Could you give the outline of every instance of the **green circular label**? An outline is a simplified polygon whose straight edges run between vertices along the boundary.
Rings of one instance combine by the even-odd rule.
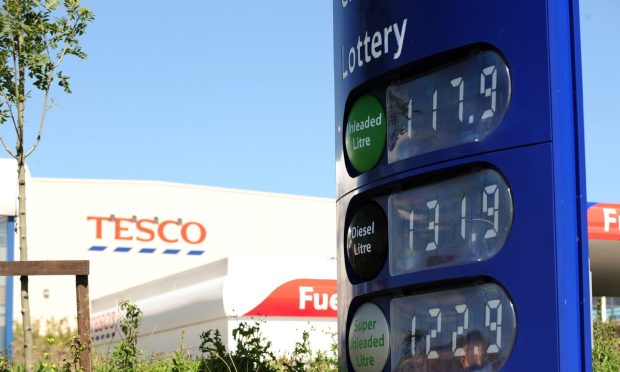
[[[345,128],[345,142],[346,152],[349,160],[354,169],[361,173],[365,172],[373,168],[381,158],[385,147],[386,139],[386,127],[387,125],[385,112],[381,103],[374,96],[368,95],[364,95],[357,100],[352,106],[348,116]]]
[[[388,358],[390,347],[390,338],[388,324],[386,319],[381,309],[375,303],[364,303],[355,313],[349,328],[348,345],[349,358],[355,372],[378,372],[383,370]]]

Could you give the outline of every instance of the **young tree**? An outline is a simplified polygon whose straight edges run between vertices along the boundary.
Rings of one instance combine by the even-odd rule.
[[[93,14],[86,8],[80,5],[80,0],[4,0],[0,13],[0,124],[12,123],[16,140],[14,150],[9,147],[1,135],[0,142],[5,149],[17,162],[18,176],[18,221],[20,260],[28,260],[26,211],[26,183],[25,170],[26,158],[33,153],[40,141],[47,111],[51,108],[49,93],[55,81],[67,93],[71,93],[69,86],[69,78],[58,69],[64,58],[70,54],[84,60],[87,54],[80,48],[79,39],[85,32],[88,23],[94,20]],[[21,300],[24,334],[24,356],[26,371],[33,371],[32,350],[32,331],[31,326],[27,276],[22,276],[20,280],[21,286]],[[37,133],[28,149],[25,141],[25,121],[26,105],[33,90],[40,90],[43,100]]]

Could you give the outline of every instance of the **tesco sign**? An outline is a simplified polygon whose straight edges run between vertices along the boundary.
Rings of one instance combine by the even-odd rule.
[[[111,215],[107,216],[87,216],[87,221],[92,222],[95,230],[95,239],[109,238],[120,241],[128,241],[151,242],[157,239],[166,243],[184,243],[192,245],[200,244],[204,242],[207,236],[207,230],[204,225],[199,222],[193,221],[184,221],[180,218],[173,220],[166,220],[156,217],[152,218],[124,217]]]
[[[108,330],[112,330],[116,325],[116,312],[110,311],[105,313],[94,315],[91,319],[90,324],[91,332],[96,333]]]

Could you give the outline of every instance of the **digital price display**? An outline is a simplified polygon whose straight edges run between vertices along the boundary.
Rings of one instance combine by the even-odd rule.
[[[591,371],[589,272],[585,212],[579,52],[578,11],[576,0],[525,0],[514,2],[447,0],[439,3],[417,0],[334,0],[335,112],[339,277],[338,326],[340,370],[367,371]]]
[[[388,162],[390,163],[425,153],[465,143],[482,141],[500,124],[509,104],[511,91],[509,70],[504,60],[494,51],[484,51],[453,64],[444,67],[408,81],[392,85],[387,88],[388,144]]]
[[[442,371],[465,370],[499,370],[506,361],[514,344],[516,333],[516,319],[513,305],[507,295],[499,286],[490,283],[474,286],[392,299],[390,304],[391,332],[391,343],[401,346],[392,350],[391,356],[393,369],[400,371],[431,370]]]
[[[485,169],[467,175],[398,192],[391,195],[388,200],[388,218],[391,222],[389,233],[389,262],[391,275],[404,274],[441,266],[462,264],[482,261],[494,256],[502,247],[510,230],[513,216],[512,200],[509,187],[501,175],[495,170]]]

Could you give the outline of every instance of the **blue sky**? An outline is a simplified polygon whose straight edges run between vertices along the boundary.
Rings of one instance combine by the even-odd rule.
[[[97,15],[82,43],[90,57],[85,61],[67,60],[64,70],[71,76],[73,95],[65,95],[57,90],[55,95],[58,106],[49,112],[45,134],[40,146],[28,163],[34,177],[120,179],[146,179],[329,197],[335,196],[333,114],[332,22],[330,1],[269,1],[251,2],[191,0],[175,4],[157,1],[84,1]]]
[[[617,161],[620,151],[620,39],[620,24],[617,19],[620,14],[620,3],[616,0],[581,0],[581,16],[584,116],[586,151],[586,172],[588,200],[602,202],[620,202],[620,173]]]
[[[65,95],[58,90],[54,94],[57,105],[49,114],[41,145],[28,163],[34,177],[158,180],[285,193],[335,197],[334,156],[334,109],[332,55],[332,3],[328,1],[218,1],[192,0],[173,5],[163,1],[90,1],[83,2],[93,10],[97,18],[87,32],[83,44],[90,57],[85,61],[66,60],[64,71],[71,76],[73,95]],[[582,4],[582,21],[588,200],[620,202],[620,172],[615,172],[620,130],[617,113],[620,82],[620,25],[617,21],[620,5],[617,0],[590,0]],[[38,111],[38,102],[31,107]]]

